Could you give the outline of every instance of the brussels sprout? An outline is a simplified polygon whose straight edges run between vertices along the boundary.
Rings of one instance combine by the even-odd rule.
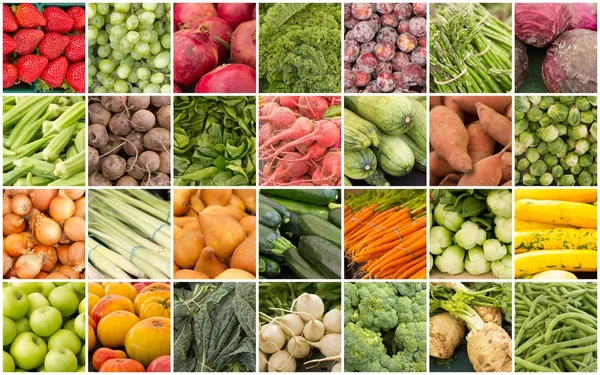
[[[548,143],[548,149],[550,153],[555,154],[559,153],[563,147],[563,145],[566,143],[561,139],[563,138],[558,138]]]
[[[540,122],[530,122],[528,130],[532,133],[534,133],[542,126],[538,123]]]
[[[528,99],[531,104],[535,106],[536,106],[541,102],[542,98],[541,96],[528,96]]]
[[[548,109],[550,105],[554,103],[554,99],[552,97],[546,96],[542,98],[542,99],[538,105],[541,109],[546,110]]]
[[[528,148],[528,147],[524,145],[520,142],[517,139],[514,143],[514,149],[515,155],[519,156],[525,153]]]
[[[554,140],[559,137],[558,130],[555,126],[551,125],[548,126],[544,128],[543,127],[540,138],[544,141],[546,142],[550,142]]]
[[[591,107],[591,105],[589,101],[586,97],[578,97],[575,102],[575,105],[579,111],[586,111],[590,109]]]
[[[464,267],[467,272],[472,275],[480,275],[491,271],[491,262],[487,260],[484,255],[484,251],[479,245],[468,250],[465,261]]]
[[[564,172],[564,169],[559,165],[557,165],[551,168],[553,169],[551,170],[552,174],[555,179],[558,179],[563,176]]]
[[[472,248],[477,245],[482,245],[486,239],[487,235],[485,231],[476,224],[471,221],[466,221],[461,225],[461,229],[456,232],[454,236],[454,240],[456,244],[467,250]]]
[[[583,122],[585,124],[590,124],[596,121],[596,116],[593,111],[586,111],[581,113],[581,122]]]
[[[577,165],[579,158],[578,154],[574,152],[569,152],[565,157],[565,163],[570,167]]]
[[[522,172],[526,171],[529,167],[531,163],[525,158],[522,158],[517,162],[516,169],[521,172]]]
[[[589,130],[589,135],[588,137],[591,142],[596,142],[598,138],[597,137],[597,122],[593,122]]]
[[[559,136],[562,136],[567,134],[568,128],[565,124],[559,123],[554,125],[557,129],[559,133]]]
[[[537,184],[537,178],[531,174],[529,173],[525,173],[523,176],[523,184],[527,186],[532,186]]]
[[[515,97],[515,112],[527,112],[529,109],[531,105],[529,100],[527,100],[527,97],[522,96],[519,96]]]
[[[570,173],[576,176],[580,174],[582,172],[583,168],[578,164],[574,166],[571,166],[569,169],[569,171]]]
[[[452,211],[448,211],[444,210],[445,204],[438,204],[434,210],[434,219],[437,224],[442,226],[453,232],[455,232],[459,230],[464,221],[464,219],[457,213]]]
[[[544,162],[543,160],[538,160],[534,162],[533,162],[530,167],[530,173],[535,176],[538,177],[544,174],[547,170],[547,166]]]
[[[576,143],[578,141],[572,140],[574,139],[567,138],[566,143],[568,147],[568,150],[571,151],[575,149]]]
[[[561,186],[574,186],[575,184],[575,179],[573,175],[571,174],[565,174],[558,180],[558,184]]]
[[[553,121],[547,114],[544,114],[540,119],[539,121],[538,121],[542,128],[550,125],[554,123],[554,119]]]
[[[576,141],[575,149],[575,153],[579,155],[581,155],[586,154],[589,150],[591,145],[589,140],[584,138],[585,139],[580,139]]]
[[[526,151],[525,155],[529,162],[532,163],[539,159],[540,157],[540,155],[538,151],[534,148],[530,148]]]
[[[534,133],[533,138],[534,140],[531,146],[532,147],[537,147],[541,141],[540,137],[535,134]]]
[[[496,216],[494,219],[495,228],[494,226],[494,233],[496,237],[500,242],[507,243],[512,243],[512,218],[508,217],[508,218]]]
[[[489,239],[484,242],[483,246],[483,250],[484,254],[486,260],[491,261],[499,260],[507,254],[507,248],[499,240],[495,239]]]
[[[453,243],[452,237],[452,233],[444,227],[440,226],[435,226],[430,229],[430,253],[437,255],[441,254],[443,250],[452,245]]]
[[[597,174],[597,163],[595,162],[587,168],[588,172],[592,174],[593,176]]]
[[[450,274],[454,275],[462,273],[464,270],[464,266],[465,250],[459,246],[454,245],[445,249],[442,253],[435,258],[435,265],[441,272]]]
[[[563,169],[563,170],[568,171],[570,168],[571,167],[567,164],[565,159],[563,158],[558,158],[560,159],[559,164]]]
[[[507,254],[500,260],[494,261],[491,265],[491,269],[494,275],[500,279],[512,279],[512,258],[511,254]]]
[[[487,205],[492,213],[497,216],[510,217],[512,216],[512,194],[507,190],[505,189],[491,190],[487,196],[486,201]]]
[[[563,122],[567,120],[569,112],[569,108],[564,104],[560,103],[555,103],[551,105],[550,105],[547,111],[548,116],[554,120],[556,122]]]
[[[574,105],[572,105],[571,107],[570,105],[567,121],[568,124],[573,126],[578,125],[581,121],[581,115],[579,109]]]
[[[536,149],[537,149],[538,153],[542,156],[549,154],[548,145],[548,143],[544,141],[543,141],[539,143]]]
[[[569,127],[568,130],[567,134],[570,139],[575,140],[586,138],[588,135],[588,129],[586,125],[580,124],[582,125],[573,126]]]
[[[579,165],[585,168],[586,168],[592,165],[593,161],[593,158],[588,154],[584,154],[586,155],[581,155],[579,159]]]
[[[540,185],[547,186],[551,185],[553,181],[553,177],[551,173],[547,172],[540,176],[539,181]]]
[[[567,106],[574,103],[575,101],[575,97],[573,96],[560,96],[562,97],[558,97],[560,102],[561,103],[567,105]]]
[[[530,124],[528,120],[525,118],[524,118],[517,121],[516,120],[515,127],[515,134],[518,135],[527,130]]]
[[[526,147],[530,147],[533,145],[534,141],[534,135],[528,131],[523,131],[525,132],[521,132],[518,137],[519,142],[526,146]]]
[[[587,96],[586,99],[588,100],[591,105],[596,107],[597,105],[597,97],[595,96]]]
[[[513,181],[516,186],[520,181],[521,177],[521,172],[517,170],[516,169],[513,173]]]
[[[565,143],[564,142],[559,152],[556,154],[559,159],[564,158],[569,151],[569,148],[567,144]]]
[[[594,174],[592,176],[592,184],[593,186],[597,186],[597,176],[598,175]]]
[[[556,165],[558,165],[559,161],[558,157],[556,155],[550,154],[548,154],[544,156],[544,161],[548,167],[552,167]]]
[[[542,110],[538,107],[536,106],[532,106],[527,112],[526,116],[529,121],[534,122],[538,122],[543,115],[543,114]]]
[[[595,142],[591,144],[589,152],[590,156],[595,157],[597,156],[597,143]]]
[[[517,121],[521,120],[525,117],[525,113],[523,112],[515,112],[514,115],[514,120]]]

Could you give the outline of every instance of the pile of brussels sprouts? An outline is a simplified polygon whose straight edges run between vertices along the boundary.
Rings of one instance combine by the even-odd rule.
[[[515,141],[513,147],[516,157],[514,178],[516,184],[526,185],[591,186],[597,184],[597,96],[522,96],[515,99]]]

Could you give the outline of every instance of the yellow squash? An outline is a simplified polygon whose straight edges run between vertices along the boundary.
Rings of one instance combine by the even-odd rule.
[[[515,202],[515,217],[520,220],[534,221],[552,224],[565,224],[580,228],[597,228],[597,207],[593,205],[583,203],[546,200],[540,200],[522,199]]]
[[[525,199],[544,200],[553,200],[570,202],[591,203],[596,201],[597,194],[596,189],[557,189],[539,188],[537,189],[516,189],[514,193],[515,200]]]
[[[560,229],[544,229],[525,231],[519,231],[515,233],[515,238],[513,244],[515,249],[524,251],[539,250],[555,250],[559,249],[576,250],[597,250],[597,231],[593,229],[558,228]]]
[[[516,219],[515,222],[515,231],[524,231],[542,229],[566,228],[573,228],[569,225],[563,224],[552,224],[532,221],[528,221]]]
[[[574,272],[595,272],[597,269],[597,251],[591,250],[539,250],[515,255],[515,276],[520,277],[527,275],[531,275],[550,270],[560,270]]]

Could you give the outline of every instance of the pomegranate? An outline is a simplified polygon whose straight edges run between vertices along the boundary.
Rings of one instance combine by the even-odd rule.
[[[192,28],[194,27],[188,26],[198,22],[199,19],[208,16],[217,16],[217,12],[213,4],[209,3],[175,3],[173,10],[173,19],[176,30],[187,28]]]
[[[231,55],[231,62],[244,64],[249,66],[254,69],[256,69],[256,21],[252,20],[243,23],[238,26],[231,37],[231,47],[230,51]]]
[[[218,64],[218,51],[210,40],[210,31],[205,26],[197,30],[186,29],[178,31],[174,34],[174,82],[184,86],[194,84],[205,74],[215,68]]]
[[[197,25],[194,26],[193,29],[198,29],[203,27],[208,29],[210,33],[209,39],[217,50],[219,58],[219,64],[226,62],[229,56],[229,45],[231,42],[232,34],[232,30],[227,22],[220,18],[210,16],[212,17],[205,17],[199,20]]]
[[[256,92],[256,73],[254,69],[242,64],[225,64],[209,72],[200,79],[196,85],[194,92],[197,93],[252,93]]]
[[[255,4],[245,3],[219,3],[217,7],[218,16],[226,21],[231,27],[234,31],[241,23],[251,20],[253,15]]]

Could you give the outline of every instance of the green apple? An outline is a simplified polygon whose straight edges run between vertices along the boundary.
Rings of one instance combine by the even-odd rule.
[[[46,356],[44,362],[45,372],[77,372],[78,366],[77,357],[69,350],[65,348],[61,348],[59,349],[51,349]]]
[[[16,366],[19,368],[27,370],[33,369],[41,365],[44,361],[47,351],[47,345],[43,339],[32,333],[26,332],[17,336],[10,347],[10,354],[15,362]]]
[[[78,295],[85,296],[85,283],[83,282],[70,282],[69,285]]]
[[[41,292],[41,283],[39,282],[11,282],[11,285],[17,287],[21,288],[25,293],[26,294],[30,294],[36,292]]]
[[[51,336],[61,328],[62,322],[62,318],[61,314],[59,310],[55,308],[50,306],[46,306],[38,309],[34,311],[31,315],[29,322],[32,331],[36,334],[43,337],[47,337]]]
[[[79,304],[78,309],[79,314],[83,314],[86,312],[87,304],[87,297],[83,299],[82,299]]]
[[[75,318],[74,327],[74,331],[81,339],[85,339],[85,335],[87,330],[85,318],[85,314],[80,314]]]
[[[64,282],[54,281],[54,284],[57,286],[62,286],[66,284],[68,284],[68,282]]]
[[[7,346],[8,345],[14,340],[17,335],[17,329],[15,323],[10,319],[4,316],[3,317],[3,346]]]
[[[17,335],[27,332],[32,332],[29,321],[28,317],[24,317],[14,322],[17,330]]]
[[[67,286],[59,286],[50,292],[49,299],[50,305],[58,309],[63,317],[68,317],[77,311],[79,300],[73,289]]]
[[[86,368],[85,366],[81,366],[77,371],[78,372],[86,372]]]
[[[10,286],[3,289],[3,315],[15,321],[25,316],[29,309],[30,303],[24,290],[18,287],[14,286]]]
[[[44,281],[46,282],[40,282],[41,288],[40,294],[41,293],[46,298],[48,298],[51,291],[56,288],[56,285],[52,282],[48,282]]]
[[[14,372],[15,368],[15,364],[13,359],[10,355],[10,354],[5,351],[3,351],[3,372]]]
[[[67,329],[71,331],[75,332],[74,324],[75,322],[75,318],[69,320],[64,324],[63,325],[63,329]]]
[[[49,306],[50,306],[50,304],[46,298],[42,294],[38,292],[35,292],[27,295],[28,298],[30,303],[30,306],[28,311],[26,315],[28,317],[30,317],[33,311],[42,307]]]
[[[82,347],[77,357],[79,365],[85,365],[86,355],[87,351],[85,346],[82,346]]]
[[[72,331],[65,329],[61,329],[55,333],[51,336],[48,342],[48,348],[51,350],[55,349],[64,348],[69,349],[73,354],[77,355],[81,348],[81,342],[78,336]]]

